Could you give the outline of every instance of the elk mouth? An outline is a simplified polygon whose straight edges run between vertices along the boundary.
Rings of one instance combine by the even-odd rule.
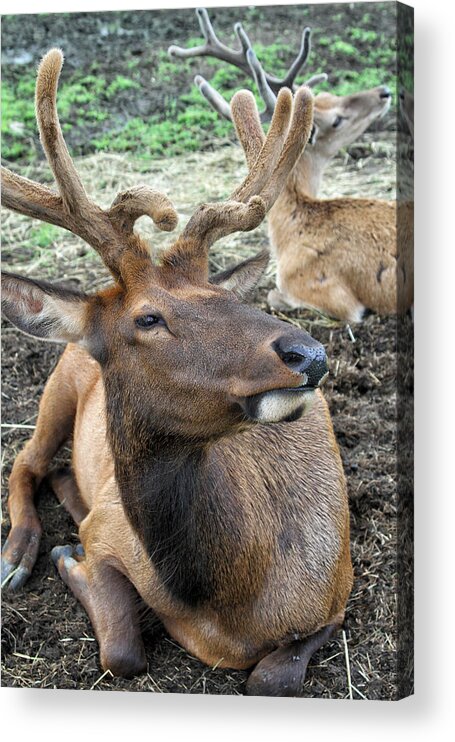
[[[314,397],[315,387],[306,387],[286,388],[272,390],[251,396],[246,398],[241,402],[241,406],[246,416],[252,421],[264,423],[291,422],[298,419],[308,412],[312,404]]]
[[[265,423],[292,422],[300,418],[309,411],[313,403],[316,391],[328,376],[328,371],[315,383],[310,383],[307,374],[303,373],[301,383],[295,387],[287,387],[270,390],[244,398],[240,403],[244,413],[252,421]]]

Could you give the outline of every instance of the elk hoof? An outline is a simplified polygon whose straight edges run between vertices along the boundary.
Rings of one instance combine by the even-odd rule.
[[[66,559],[72,558],[73,552],[73,547],[70,545],[66,545],[62,546],[57,546],[52,549],[51,553],[51,557],[55,565],[57,566],[59,561],[61,558]]]
[[[113,676],[128,678],[132,678],[147,672],[147,661],[143,644],[141,642],[136,645],[129,647],[120,646],[101,652],[101,664],[104,670],[109,670]]]
[[[31,569],[23,565],[16,565],[10,562],[6,558],[2,558],[1,563],[1,585],[2,589],[9,589],[10,591],[14,591],[20,589],[28,579],[31,573]]]
[[[1,560],[1,587],[13,591],[20,589],[25,584],[31,573],[37,557],[41,535],[41,527],[39,524],[34,527],[16,527],[12,529],[4,545]]]
[[[51,557],[55,565],[61,574],[63,569],[68,572],[85,556],[84,550],[81,544],[77,544],[76,546],[71,545],[55,546],[51,552]]]

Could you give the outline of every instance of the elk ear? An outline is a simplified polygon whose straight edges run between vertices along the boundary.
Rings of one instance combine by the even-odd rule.
[[[235,266],[210,277],[210,283],[218,285],[225,289],[233,291],[239,298],[244,300],[250,298],[260,279],[269,261],[270,254],[266,249],[256,255],[243,261]]]
[[[84,336],[85,321],[88,298],[85,294],[46,282],[36,281],[9,273],[2,273],[2,309],[5,316],[20,330],[33,336],[56,342],[77,342],[82,340]]]

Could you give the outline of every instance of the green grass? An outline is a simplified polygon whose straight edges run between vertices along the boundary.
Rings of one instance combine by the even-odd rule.
[[[70,72],[64,68],[58,94],[58,109],[63,129],[73,155],[96,151],[131,152],[140,158],[166,154],[173,155],[213,146],[214,139],[234,139],[233,126],[215,114],[192,83],[193,76],[201,69],[201,59],[176,60],[169,58],[165,49],[155,50],[147,63],[134,57],[125,60],[122,74],[102,72],[98,62],[93,62],[88,70]],[[317,89],[344,95],[386,83],[394,90],[396,86],[394,71],[395,62],[394,37],[384,38],[374,30],[374,23],[365,17],[360,27],[351,28],[342,36],[330,36],[314,29],[311,63],[297,82],[303,82],[308,75],[326,71],[330,79]],[[2,80],[2,155],[7,160],[34,161],[40,154],[34,111],[35,70],[29,65]],[[254,87],[242,72],[215,59],[204,58],[203,62],[207,77],[213,86],[229,100],[236,91],[244,87]],[[286,72],[297,50],[284,43],[277,42],[267,45],[255,43],[256,53],[265,69],[280,77]],[[188,82],[185,92],[175,95],[175,80],[182,77],[184,71]],[[142,115],[138,104],[142,98],[150,101],[150,113]],[[195,37],[187,40],[186,47],[202,44],[202,38]],[[161,94],[158,114],[152,102]],[[250,7],[248,14],[252,23],[257,11]],[[256,94],[260,109],[264,105]]]
[[[337,39],[330,45],[331,52],[341,56],[342,57],[351,57],[355,59],[359,56],[357,48],[348,42],[341,39]]]
[[[47,248],[60,240],[61,240],[61,229],[49,224],[43,223],[38,226],[31,229],[29,235],[29,242],[31,246],[35,246],[41,248]]]
[[[377,42],[378,38],[378,34],[374,31],[369,29],[365,29],[356,27],[348,31],[348,35],[354,43],[366,43],[368,44]]]
[[[21,80],[15,89],[3,80],[1,93],[2,109],[2,120],[1,124],[2,142],[2,156],[12,160],[22,157],[35,156],[34,146],[30,144],[30,138],[36,130],[34,106],[34,78],[26,80]]]

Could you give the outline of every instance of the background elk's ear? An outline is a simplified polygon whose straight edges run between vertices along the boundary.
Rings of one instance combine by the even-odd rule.
[[[77,342],[83,339],[88,296],[80,292],[59,286],[55,286],[43,281],[36,281],[13,274],[7,273],[2,273],[2,309],[5,316],[17,327],[22,331],[33,336],[57,342]]]
[[[257,285],[269,261],[270,256],[268,251],[264,250],[256,255],[243,261],[235,266],[210,277],[210,283],[218,285],[225,289],[233,291],[240,299],[244,300],[250,297]]]

